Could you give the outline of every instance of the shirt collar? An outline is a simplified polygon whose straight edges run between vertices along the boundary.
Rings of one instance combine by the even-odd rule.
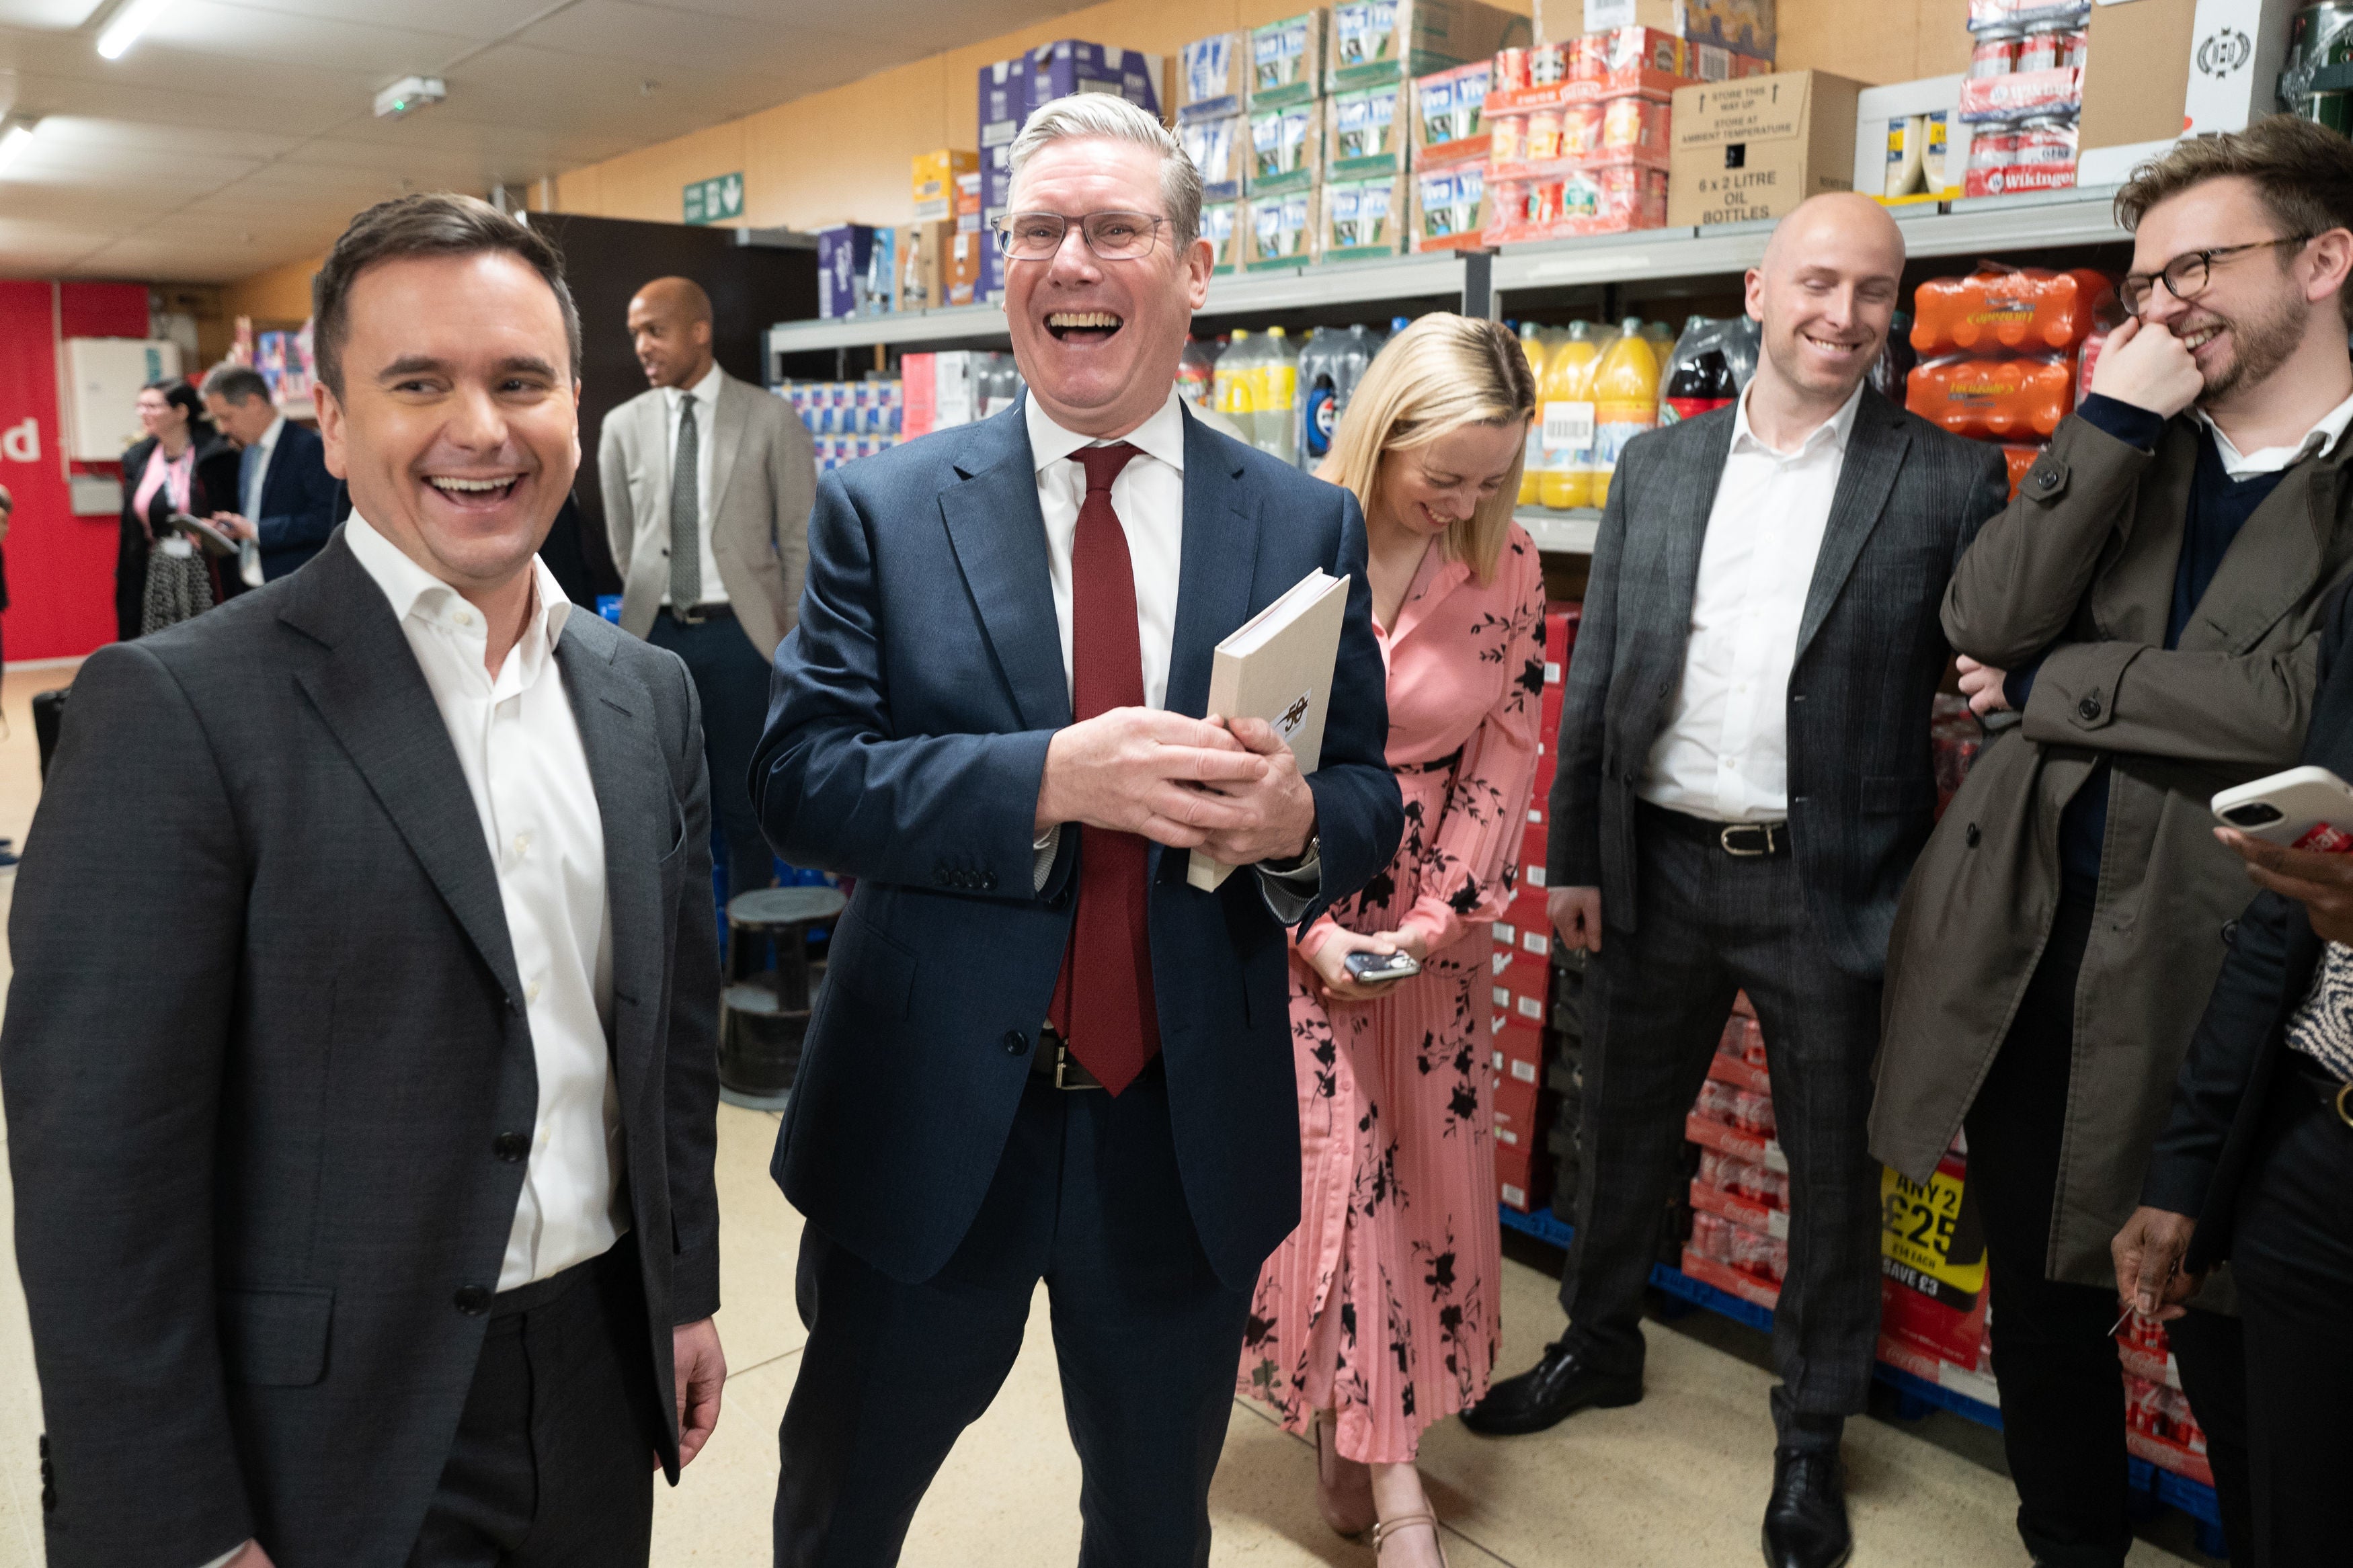
[[[704,375],[690,388],[669,387],[664,389],[673,411],[683,398],[691,396],[706,405],[714,403],[722,376],[722,372],[715,360]]]
[[[353,510],[345,523],[346,545],[385,595],[397,620],[405,622],[413,615],[452,632],[480,640],[485,637],[480,617],[453,587],[426,570]],[[549,569],[534,555],[532,564],[535,587],[534,605],[518,647],[538,632],[550,651],[554,647],[573,607]],[[470,623],[456,619],[460,609],[472,615]]]
[[[2353,397],[2346,399],[2323,416],[2295,447],[2274,447],[2242,454],[2201,406],[2194,409],[2196,416],[2211,433],[2227,474],[2235,479],[2251,474],[2279,472],[2304,459],[2331,450],[2353,423]]]
[[[1168,400],[1136,429],[1119,438],[1181,473],[1184,469],[1184,428],[1180,395],[1172,383]],[[1070,458],[1084,446],[1106,444],[1098,439],[1065,429],[1045,413],[1035,397],[1023,397],[1024,413],[1036,471],[1041,473],[1052,463]]]
[[[1803,455],[1819,441],[1827,440],[1836,451],[1844,452],[1866,384],[1860,383],[1839,411],[1803,437],[1794,450],[1785,453],[1777,450],[1756,433],[1748,419],[1747,405],[1755,385],[1754,379],[1738,398],[1731,447],[1736,452],[1746,444],[1760,454],[1785,461]]]
[[[256,449],[266,454],[273,450],[285,426],[287,420],[281,412],[274,417],[272,422],[262,436],[255,444]]]

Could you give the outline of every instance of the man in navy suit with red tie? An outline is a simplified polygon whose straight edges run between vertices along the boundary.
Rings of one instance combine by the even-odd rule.
[[[1036,113],[1013,147],[1005,310],[1028,394],[1012,410],[826,475],[813,512],[801,621],[783,645],[751,786],[771,840],[788,862],[855,875],[773,1169],[806,1220],[797,1296],[810,1335],[782,1429],[776,1562],[839,1567],[894,1563],[918,1501],[960,1431],[987,1409],[1018,1353],[1037,1282],[1048,1284],[1069,1422],[1083,1468],[1082,1564],[1097,1568],[1206,1563],[1208,1485],[1223,1443],[1249,1294],[1261,1261],[1296,1225],[1299,1158],[1283,928],[1303,924],[1388,862],[1403,826],[1399,793],[1385,764],[1386,686],[1365,586],[1366,532],[1354,498],[1196,423],[1174,391],[1178,355],[1210,276],[1198,172],[1155,119],[1108,95],[1083,95]],[[1214,644],[1316,568],[1352,578],[1318,772],[1304,777],[1268,724],[1204,718]],[[1249,868],[1209,893],[1187,885],[1188,849]]]

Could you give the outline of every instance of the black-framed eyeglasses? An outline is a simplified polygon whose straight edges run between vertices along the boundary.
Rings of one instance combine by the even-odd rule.
[[[2218,261],[2255,250],[2302,245],[2315,237],[2307,233],[2267,240],[2211,248],[2186,253],[2170,259],[2158,273],[2128,273],[2118,287],[2118,299],[2124,309],[2137,318],[2141,314],[2159,279],[2176,298],[2187,303],[2197,299],[2210,285],[2212,267]]]
[[[1169,220],[1145,213],[1109,211],[1090,214],[1075,219],[1053,213],[1012,213],[998,220],[995,226],[1000,251],[1010,261],[1050,260],[1060,251],[1072,222],[1079,225],[1086,247],[1099,258],[1112,260],[1138,259],[1152,253],[1158,229]]]

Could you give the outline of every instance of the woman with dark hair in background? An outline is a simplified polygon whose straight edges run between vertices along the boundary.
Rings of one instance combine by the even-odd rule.
[[[168,523],[174,512],[207,517],[215,510],[234,510],[237,504],[237,454],[206,419],[200,396],[188,382],[175,378],[152,383],[137,395],[139,416],[147,437],[127,450],[122,460],[123,504],[115,598],[119,639],[128,641],[140,636],[145,613],[151,552],[158,541],[184,537]],[[216,595],[210,584],[210,567],[198,556],[195,563],[206,581],[207,606]],[[193,589],[197,574],[176,568]]]

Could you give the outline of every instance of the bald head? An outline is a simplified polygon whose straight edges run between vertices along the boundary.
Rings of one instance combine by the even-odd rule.
[[[634,351],[652,386],[691,387],[700,382],[712,367],[712,310],[707,292],[695,282],[681,277],[664,277],[646,284],[630,301],[627,316]]]
[[[1760,322],[1763,353],[1748,401],[1751,425],[1769,442],[1785,450],[1843,405],[1868,374],[1886,341],[1899,297],[1905,257],[1902,234],[1885,211],[1867,197],[1843,193],[1820,195],[1803,202],[1777,226],[1759,265],[1746,275],[1746,312]]]

